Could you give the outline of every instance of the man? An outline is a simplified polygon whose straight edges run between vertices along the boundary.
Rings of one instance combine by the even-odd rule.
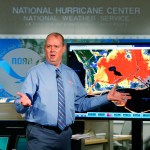
[[[64,37],[59,33],[52,33],[47,36],[44,47],[45,52],[46,56],[46,61],[30,69],[23,84],[22,91],[17,93],[20,97],[20,99],[15,100],[15,106],[18,113],[25,113],[25,119],[28,123],[26,133],[28,144],[27,146],[28,150],[71,150],[71,139],[72,133],[70,125],[74,123],[75,117],[75,110],[80,112],[87,111],[93,109],[98,108],[102,105],[109,103],[112,101],[120,101],[124,98],[128,99],[132,98],[126,93],[120,93],[115,90],[115,87],[107,94],[99,96],[88,98],[85,96],[87,95],[84,88],[81,83],[76,73],[70,68],[62,63],[62,56],[66,49],[64,42]],[[65,107],[62,103],[60,107],[58,101],[61,99],[65,99]],[[58,110],[60,113],[59,107],[64,108],[62,113],[61,111],[61,118],[59,118]],[[59,86],[63,84],[63,87],[61,87],[61,95]],[[60,79],[62,79],[64,83],[60,83]],[[63,124],[59,126],[59,120]],[[64,118],[64,122],[60,120]],[[56,69],[59,69],[58,74]]]

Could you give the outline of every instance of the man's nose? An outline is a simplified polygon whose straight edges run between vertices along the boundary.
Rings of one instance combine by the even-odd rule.
[[[50,49],[51,52],[55,51],[55,49],[52,45]]]

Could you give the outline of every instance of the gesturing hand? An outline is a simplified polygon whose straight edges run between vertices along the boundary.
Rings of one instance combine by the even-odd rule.
[[[19,102],[24,106],[31,106],[31,101],[25,94],[18,92],[17,91],[17,95],[20,96]]]
[[[118,104],[125,105],[128,99],[129,101],[131,98],[130,94],[128,93],[123,93],[116,91],[116,89],[117,83],[111,90],[108,94],[107,97],[107,99],[115,103],[116,104]]]

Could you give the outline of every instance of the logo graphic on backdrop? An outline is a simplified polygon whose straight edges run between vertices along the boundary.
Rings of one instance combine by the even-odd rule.
[[[15,96],[16,96],[17,91],[20,91],[21,86],[25,78],[26,74],[27,71],[33,66],[39,63],[44,59],[43,48],[42,49],[43,44],[43,40],[22,40],[7,39],[3,40],[0,40],[0,52],[1,50],[0,57],[0,98],[1,96],[0,102],[9,102],[13,101]]]

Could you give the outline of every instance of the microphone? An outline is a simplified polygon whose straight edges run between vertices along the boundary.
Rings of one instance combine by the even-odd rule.
[[[59,74],[56,74],[56,78],[59,78]]]

